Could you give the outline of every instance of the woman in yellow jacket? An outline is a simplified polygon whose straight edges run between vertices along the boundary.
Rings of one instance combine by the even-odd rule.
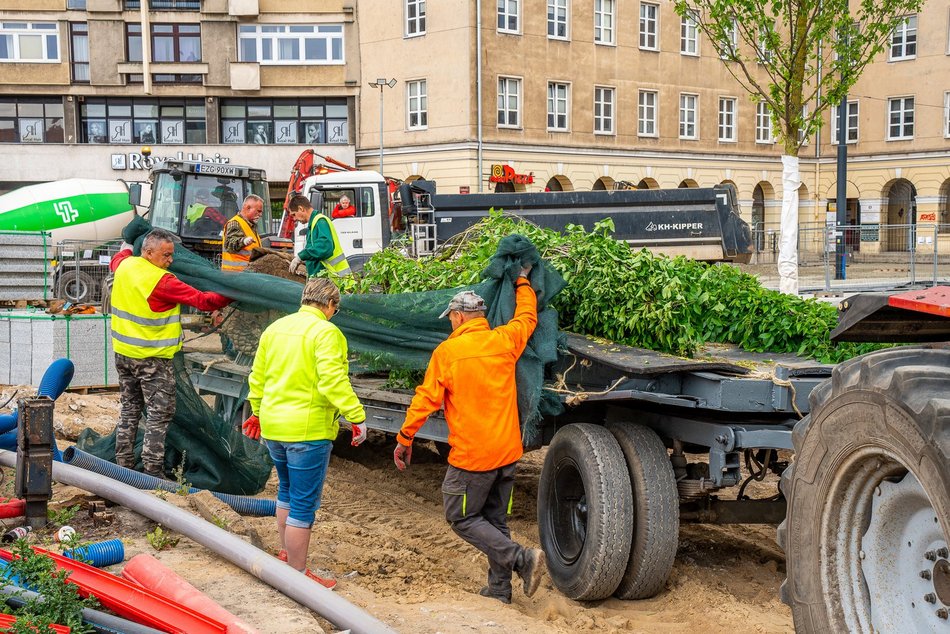
[[[337,581],[318,577],[306,568],[311,529],[319,506],[333,442],[339,431],[338,417],[342,415],[352,426],[352,445],[357,446],[366,439],[365,412],[349,382],[346,340],[338,328],[328,321],[339,309],[340,293],[334,283],[326,278],[311,278],[304,287],[300,311],[275,321],[262,334],[249,379],[249,400],[254,414],[243,424],[244,433],[252,438],[264,437],[278,474],[277,521],[281,547],[280,558],[331,590]]]

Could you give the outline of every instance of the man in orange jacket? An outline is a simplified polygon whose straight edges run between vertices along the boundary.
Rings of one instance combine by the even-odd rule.
[[[401,471],[410,464],[412,440],[429,415],[444,406],[449,432],[449,464],[442,487],[445,515],[455,533],[488,556],[489,562],[488,585],[479,590],[481,595],[511,603],[512,571],[523,579],[525,596],[531,597],[539,586],[544,567],[544,553],[539,549],[526,548],[511,540],[507,522],[513,499],[513,488],[517,462],[523,454],[515,382],[515,366],[537,324],[537,297],[526,277],[530,269],[524,269],[516,282],[516,308],[513,318],[506,324],[491,330],[485,316],[485,301],[472,291],[463,291],[454,296],[442,317],[449,317],[454,331],[433,353],[423,382],[417,389],[398,437],[393,460]]]

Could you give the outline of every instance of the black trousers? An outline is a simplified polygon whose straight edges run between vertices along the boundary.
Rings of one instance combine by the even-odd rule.
[[[489,561],[488,585],[494,593],[511,594],[511,579],[525,549],[510,538],[507,519],[511,507],[516,463],[486,472],[474,472],[462,470],[450,465],[446,473],[442,487],[445,515],[454,532],[487,556]]]

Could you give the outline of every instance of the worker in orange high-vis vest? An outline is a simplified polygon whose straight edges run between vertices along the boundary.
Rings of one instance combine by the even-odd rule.
[[[251,194],[244,199],[242,209],[226,223],[222,245],[222,270],[238,272],[245,270],[250,262],[250,256],[253,248],[262,246],[260,237],[256,229],[256,225],[263,213],[264,200],[257,195]]]
[[[506,519],[512,508],[514,482],[517,464],[523,453],[515,376],[516,364],[537,324],[537,296],[527,277],[531,269],[526,267],[516,282],[516,310],[510,322],[492,329],[485,317],[486,305],[483,299],[472,291],[462,291],[454,296],[441,317],[449,317],[454,332],[433,351],[422,385],[418,385],[398,437],[393,459],[397,468],[403,470],[409,465],[413,440],[429,415],[444,407],[448,427],[449,463],[442,486],[445,517],[457,535],[487,555],[489,564],[488,583],[478,593],[510,604],[512,595],[512,572],[522,578],[525,596],[531,597],[538,588],[544,568],[544,553],[539,549],[525,547],[511,539]]]

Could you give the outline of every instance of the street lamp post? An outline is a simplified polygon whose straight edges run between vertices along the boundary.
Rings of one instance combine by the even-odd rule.
[[[368,86],[380,89],[380,100],[379,147],[379,172],[383,175],[383,162],[384,146],[383,142],[384,108],[384,104],[383,91],[384,87],[393,88],[398,81],[394,78],[388,80],[385,78],[377,78],[375,82],[369,82]]]

